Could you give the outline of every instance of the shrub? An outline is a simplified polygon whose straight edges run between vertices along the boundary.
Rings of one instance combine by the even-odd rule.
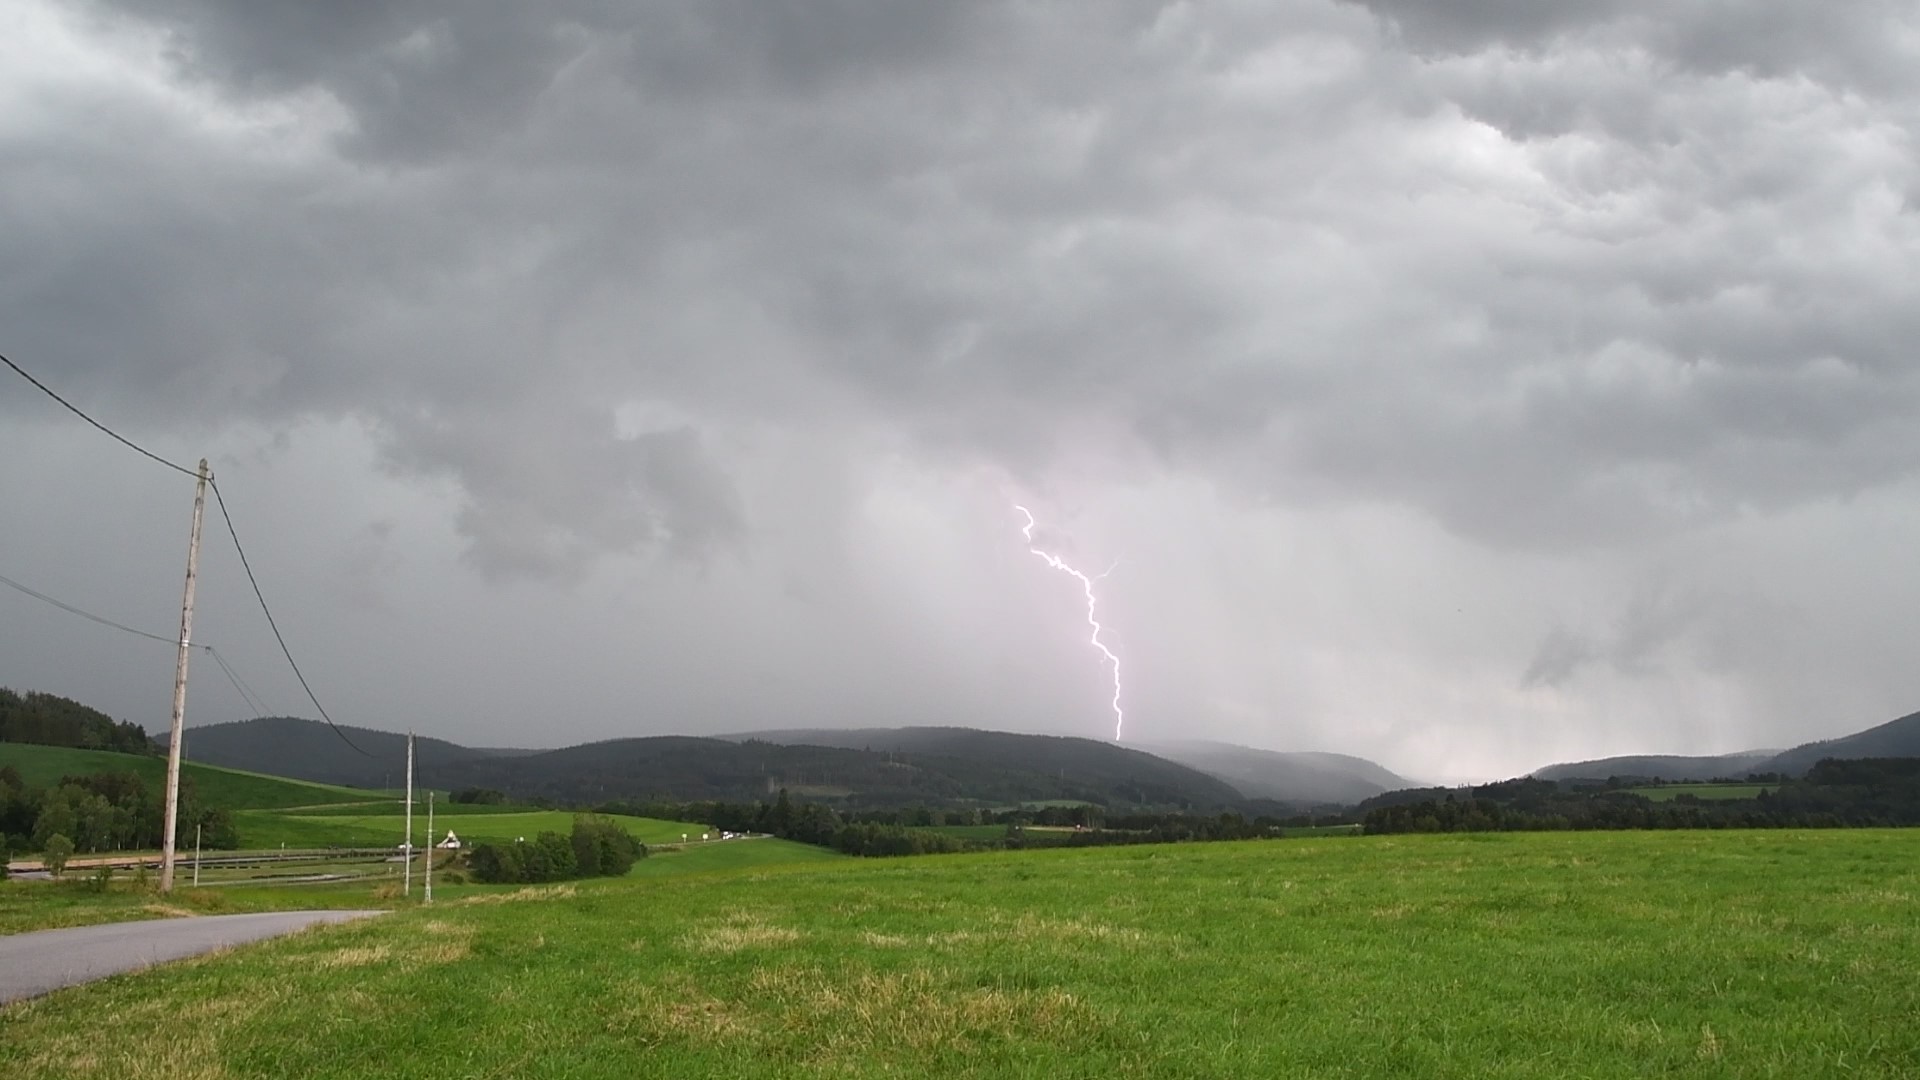
[[[63,873],[69,858],[74,850],[73,842],[62,833],[54,833],[45,840],[43,847],[43,863],[53,877],[59,878]]]
[[[524,872],[517,845],[498,845],[483,842],[473,848],[468,859],[468,867],[476,881],[489,884],[512,884],[525,880]]]
[[[646,856],[646,849],[617,823],[603,818],[583,816],[575,817],[571,840],[576,856],[576,871],[579,876],[622,876],[629,872],[634,862]]]

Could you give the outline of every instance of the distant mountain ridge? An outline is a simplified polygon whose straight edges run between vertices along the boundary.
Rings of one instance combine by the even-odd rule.
[[[1116,780],[1124,778],[1153,789],[1198,791],[1221,806],[1240,801],[1244,794],[1231,785],[1201,771],[1144,751],[1105,741],[1067,736],[1025,734],[956,727],[904,727],[851,729],[801,729],[752,733],[734,738],[759,740],[784,745],[811,745],[912,755],[917,757],[1001,761],[1024,771],[1066,773]]]
[[[1547,766],[1530,774],[1546,780],[1604,779],[1610,776],[1639,777],[1669,781],[1743,776],[1755,773],[1778,773],[1798,777],[1824,758],[1847,759],[1901,757],[1920,757],[1920,711],[1848,736],[1806,743],[1787,750],[1760,750],[1713,756],[1622,756]]]
[[[1122,807],[1227,808],[1246,801],[1233,786],[1197,770],[1143,752],[1092,740],[957,729],[924,728],[832,733],[842,745],[822,745],[826,732],[809,742],[781,743],[770,738],[665,736],[611,740],[546,751],[485,751],[435,739],[416,740],[418,782],[438,787],[492,787],[523,797],[578,803],[618,800],[748,800],[766,797],[784,786],[795,795],[850,805],[969,804],[1070,800]],[[334,783],[377,788],[396,786],[404,775],[405,735],[359,728],[342,729],[373,756],[359,754],[322,723],[282,717],[188,729],[184,748],[191,759]]]
[[[1351,805],[1382,792],[1409,788],[1419,785],[1369,760],[1345,754],[1306,751],[1278,752],[1210,741],[1192,740],[1145,744],[1148,749],[1162,757],[1188,765],[1228,782],[1249,798],[1267,799],[1307,807],[1332,804]]]
[[[1631,755],[1552,765],[1534,771],[1531,775],[1544,780],[1602,779],[1610,776],[1637,777],[1666,781],[1697,780],[1726,777],[1740,777],[1760,771],[1782,751],[1776,750],[1751,751],[1722,755]]]
[[[406,734],[339,724],[338,731],[324,723],[295,717],[279,716],[185,728],[183,756],[199,762],[320,782],[373,789],[391,789],[404,783]],[[416,769],[422,773],[458,763],[496,756],[499,752],[470,748],[444,740],[421,736],[415,739]]]
[[[1268,751],[1219,742],[1192,741],[1130,745],[1072,737],[1018,734],[949,727],[909,727],[852,729],[795,729],[755,732],[731,737],[760,739],[772,742],[933,754],[964,752],[997,743],[1005,753],[1019,753],[1033,767],[1051,767],[1052,754],[1094,755],[1127,756],[1188,768],[1217,780],[1248,800],[1266,800],[1307,808],[1332,804],[1349,805],[1383,791],[1412,786],[1411,782],[1366,759],[1336,753]]]

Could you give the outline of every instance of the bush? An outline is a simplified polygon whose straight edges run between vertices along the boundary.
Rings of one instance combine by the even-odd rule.
[[[575,817],[571,838],[576,857],[576,872],[581,876],[625,876],[638,859],[646,856],[646,849],[617,823],[606,819],[583,816]]]
[[[525,880],[524,871],[518,850],[519,845],[499,845],[483,843],[474,847],[468,857],[468,868],[476,881],[488,884],[512,884]]]
[[[53,877],[59,878],[63,873],[69,858],[74,850],[73,842],[64,834],[54,833],[45,840],[43,847],[43,863]]]
[[[636,860],[646,855],[646,849],[614,822],[583,816],[576,818],[571,835],[544,831],[531,842],[521,841],[510,844],[476,844],[467,855],[467,870],[476,882],[492,884],[541,883],[586,876],[619,876],[628,872]]]
[[[556,832],[546,831],[540,833],[532,843],[524,845],[523,857],[526,869],[526,879],[533,884],[564,880],[577,876],[577,862],[570,837]]]

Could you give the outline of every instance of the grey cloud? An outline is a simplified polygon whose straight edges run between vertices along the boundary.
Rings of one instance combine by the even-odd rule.
[[[1641,48],[1685,70],[1717,75],[1737,73],[1768,79],[1800,76],[1874,92],[1899,92],[1915,86],[1914,70],[1896,27],[1911,33],[1916,19],[1912,6],[1895,0],[1871,0],[1843,5],[1820,5],[1778,0],[1730,5],[1710,0],[1545,0],[1339,0],[1372,10],[1413,48],[1430,53],[1471,53],[1497,48],[1542,52],[1556,47],[1629,46]]]
[[[693,428],[682,426],[620,436],[610,414],[535,413],[463,417],[412,430],[393,446],[396,466],[429,476],[452,474],[467,497],[459,512],[460,527],[473,541],[472,555],[484,572],[507,576],[573,577],[605,554],[624,552],[661,553],[698,562],[744,541],[747,526],[736,486]]]
[[[1536,46],[1573,30],[1606,22],[1630,9],[1630,0],[1598,0],[1594,2],[1539,2],[1524,0],[1342,0],[1363,6],[1390,21],[1414,43],[1427,48],[1458,49],[1481,49],[1493,44]]]
[[[1231,27],[1141,4],[1084,23],[1050,8],[905,9],[850,3],[820,9],[756,4],[460,10],[426,4],[350,14],[321,31],[309,7],[180,4],[137,14],[173,28],[182,62],[242,98],[320,87],[348,110],[347,160],[295,175],[242,158],[209,175],[124,183],[146,203],[107,232],[118,242],[94,260],[56,259],[19,301],[126,296],[141,308],[76,314],[73,326],[144,329],[152,337],[43,351],[172,354],[150,381],[225,385],[224,403],[272,413],[373,407],[404,457],[416,404],[452,396],[514,409],[527,360],[579,405],[629,386],[697,397],[696,409],[718,420],[763,380],[837,381],[942,457],[983,457],[1031,472],[1059,448],[1049,430],[1089,422],[1132,433],[1180,468],[1225,469],[1260,489],[1408,500],[1478,539],[1549,547],[1655,534],[1750,500],[1777,505],[1904,475],[1920,450],[1881,441],[1863,453],[1852,445],[1910,410],[1913,306],[1860,280],[1908,273],[1912,252],[1864,245],[1809,267],[1790,239],[1871,234],[1845,210],[1849,190],[1762,104],[1726,113],[1714,87],[1679,82],[1651,133],[1569,112],[1561,123],[1599,140],[1600,173],[1542,170],[1543,193],[1626,221],[1633,232],[1598,241],[1586,221],[1458,194],[1446,180],[1374,163],[1434,119],[1433,101],[1491,99],[1471,69],[1408,68],[1378,54],[1327,72],[1302,110],[1224,92],[1263,51],[1291,56],[1316,36],[1366,49],[1366,27],[1314,9]],[[681,329],[690,297],[729,297],[783,343],[778,355],[732,351],[711,325]],[[1595,10],[1466,5],[1447,24],[1547,39]],[[1674,388],[1615,385],[1590,373],[1593,357],[1625,346],[1678,373],[1713,369]],[[1848,128],[1819,134],[1860,181],[1913,180],[1911,164],[1858,156]],[[1739,463],[1743,445],[1796,446],[1805,485],[1755,477]],[[1324,279],[1291,248],[1345,232],[1331,249],[1376,259]],[[1510,97],[1571,85],[1542,62],[1508,71]],[[1645,77],[1606,74],[1597,102],[1646,95]],[[1325,140],[1312,148],[1263,138],[1276,122]],[[1824,381],[1789,374],[1831,360],[1858,376]],[[367,155],[410,163],[397,175],[354,163]],[[1458,323],[1478,323],[1477,340],[1445,341]],[[1715,131],[1681,116],[1723,110]],[[1148,43],[1184,33],[1188,52]],[[72,247],[69,228],[40,246]],[[1396,296],[1381,272],[1417,290]]]
[[[1643,586],[1632,594],[1612,625],[1600,634],[1585,634],[1562,625],[1555,626],[1544,638],[1520,680],[1523,687],[1563,686],[1589,664],[1602,661],[1613,671],[1630,677],[1648,675],[1655,670],[1661,653],[1723,607],[1719,599],[1697,589],[1652,584]]]
[[[1564,684],[1600,654],[1600,649],[1585,636],[1564,626],[1554,626],[1542,640],[1520,680],[1523,687],[1557,687]]]
[[[1820,9],[1759,4],[1737,21],[1704,4],[786,4],[165,3],[94,5],[86,29],[129,76],[42,77],[0,130],[0,317],[11,349],[135,434],[192,440],[231,424],[282,433],[321,423],[365,430],[390,481],[447,493],[468,561],[491,577],[568,581],[636,557],[671,580],[732,559],[848,625],[870,566],[847,551],[882,467],[1055,491],[1194,486],[1255,517],[1387,507],[1486,557],[1634,566],[1646,550],[1903,492],[1920,471],[1915,232],[1914,92],[1889,59],[1907,14],[1875,3]],[[1596,664],[1654,663],[1676,648],[1700,664],[1710,620],[1665,631],[1655,604],[1643,626],[1572,627],[1540,646],[1528,678],[1546,686]],[[1257,589],[1235,588],[1192,651],[1234,638]],[[666,418],[633,436],[615,417],[642,404]],[[1489,663],[1510,681],[1511,642]]]

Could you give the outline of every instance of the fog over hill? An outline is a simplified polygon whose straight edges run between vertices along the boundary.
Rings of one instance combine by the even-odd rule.
[[[1711,756],[1627,756],[1558,764],[1536,770],[1531,774],[1542,779],[1593,779],[1611,776],[1628,776],[1670,780],[1740,777],[1753,773],[1780,773],[1798,777],[1822,759],[1920,757],[1920,711],[1847,736],[1803,744],[1784,751],[1759,750],[1738,754]]]
[[[1163,757],[1189,765],[1229,782],[1249,798],[1264,798],[1295,804],[1353,804],[1371,795],[1420,785],[1371,761],[1350,755],[1322,752],[1276,752],[1205,740],[1149,744],[1146,748]]]

